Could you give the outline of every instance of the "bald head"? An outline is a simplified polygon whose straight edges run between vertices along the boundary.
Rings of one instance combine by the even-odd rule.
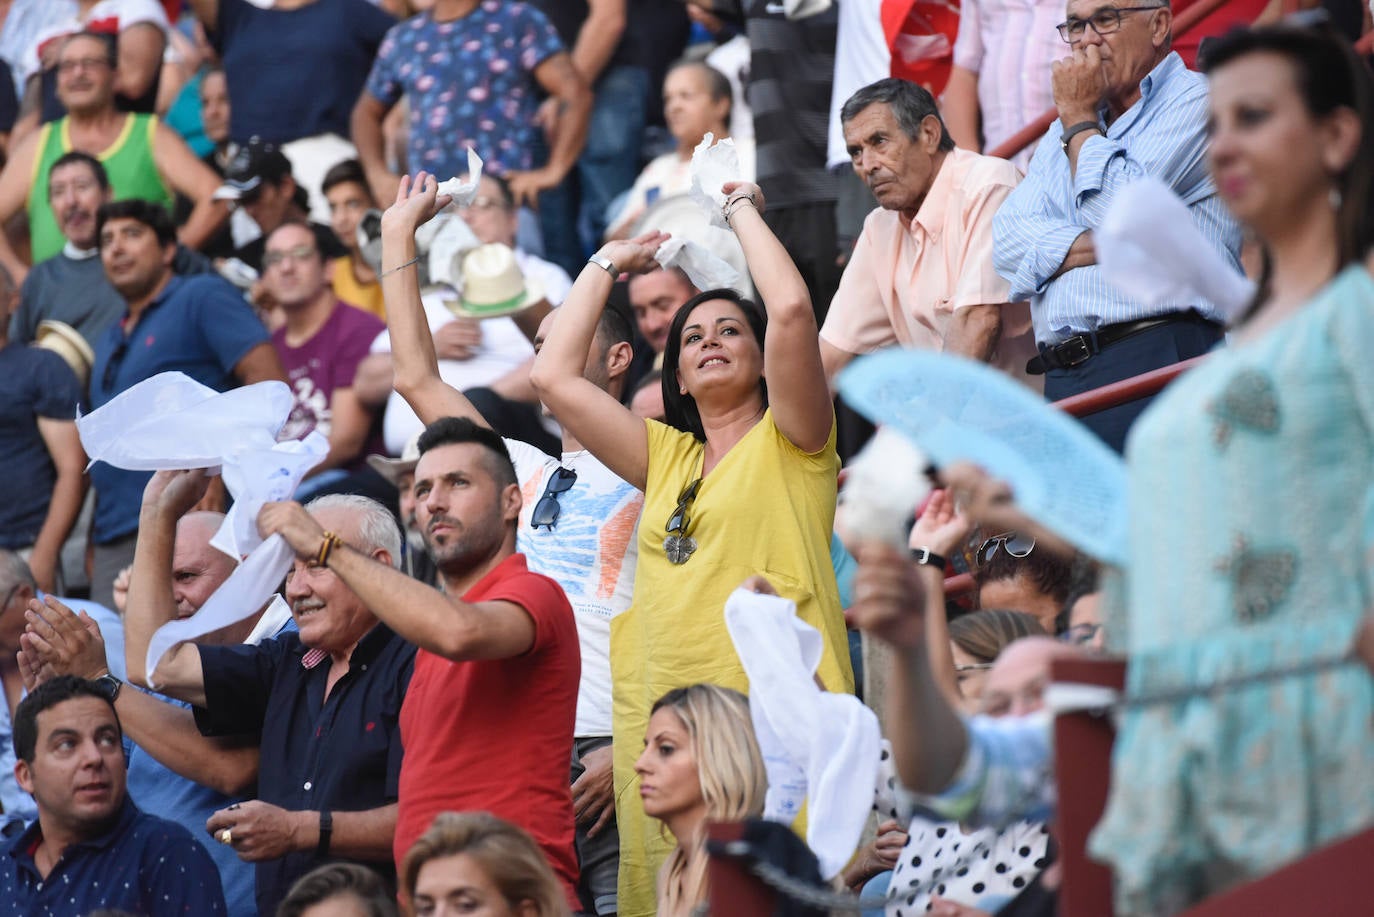
[[[229,576],[237,566],[236,561],[210,545],[210,540],[224,520],[224,514],[209,512],[193,512],[182,517],[178,522],[173,552],[173,591],[179,618],[189,617],[197,611]]]
[[[982,708],[984,713],[993,716],[1030,714],[1043,708],[1043,693],[1050,680],[1050,666],[1056,659],[1082,658],[1085,652],[1081,649],[1046,636],[1029,636],[1014,641],[1002,650],[987,677],[982,694]]]

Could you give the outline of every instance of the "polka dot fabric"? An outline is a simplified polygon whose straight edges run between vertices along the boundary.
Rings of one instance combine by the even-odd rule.
[[[1047,864],[1048,830],[1042,823],[1019,822],[1000,833],[988,828],[965,834],[955,822],[934,822],[917,816],[911,823],[908,842],[904,847],[890,883],[886,917],[909,917],[929,911],[932,894],[993,913],[1021,892]]]

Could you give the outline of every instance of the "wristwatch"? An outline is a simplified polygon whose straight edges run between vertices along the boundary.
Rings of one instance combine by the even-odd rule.
[[[914,562],[918,564],[931,566],[941,570],[945,569],[946,563],[946,558],[933,552],[929,548],[923,547],[912,549],[911,554]]]
[[[116,701],[124,682],[109,672],[90,681],[93,687],[112,704]]]
[[[615,281],[619,279],[620,272],[614,263],[607,257],[599,253],[595,253],[588,258],[588,263],[597,265],[607,271]]]
[[[1102,134],[1102,129],[1100,125],[1097,121],[1084,121],[1075,124],[1067,128],[1061,136],[1061,148],[1066,155],[1068,154],[1071,140],[1079,134],[1091,130]]]

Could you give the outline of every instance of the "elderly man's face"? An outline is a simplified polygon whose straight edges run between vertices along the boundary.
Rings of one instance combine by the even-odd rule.
[[[332,653],[345,651],[356,644],[376,623],[376,619],[354,592],[331,570],[297,559],[288,575],[285,593],[299,630],[300,639],[306,646]],[[359,544],[357,519],[344,508],[325,508],[311,514],[322,528],[336,533],[347,543],[355,546]]]
[[[1081,649],[1044,636],[1034,636],[1018,639],[1004,648],[989,672],[983,686],[981,699],[983,712],[991,716],[1023,716],[1043,709],[1044,703],[1043,693],[1050,682],[1050,666],[1055,659],[1080,657],[1084,654]]]
[[[33,588],[26,583],[17,582],[4,586],[0,596],[0,654],[4,654],[5,662],[12,662],[20,647],[19,639],[24,631],[26,623],[25,616],[28,601],[36,597]]]
[[[179,521],[173,552],[173,591],[178,618],[186,618],[196,613],[236,568],[233,559],[209,544],[217,522],[223,519],[216,514],[193,514]]]
[[[62,235],[80,249],[90,249],[96,247],[96,213],[101,204],[109,199],[110,191],[102,189],[90,163],[75,161],[52,169],[49,174],[48,192],[50,205]]]
[[[883,209],[899,211],[908,218],[914,217],[935,179],[941,130],[938,119],[932,115],[922,121],[916,137],[907,137],[888,104],[874,103],[863,109],[844,125],[845,142],[855,172],[868,186]]]
[[[1080,38],[1070,46],[1076,51],[1095,44],[1101,57],[1103,73],[1107,86],[1107,98],[1130,95],[1154,66],[1168,34],[1170,21],[1168,9],[1134,10],[1120,13],[1120,28],[1102,36],[1091,26],[1084,29]],[[1092,20],[1095,14],[1112,9],[1125,10],[1130,7],[1144,7],[1157,0],[1106,2],[1102,0],[1069,0],[1066,10],[1067,19]]]

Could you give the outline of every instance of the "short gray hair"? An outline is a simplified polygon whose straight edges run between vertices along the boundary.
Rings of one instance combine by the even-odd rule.
[[[28,564],[17,552],[6,549],[0,549],[0,590],[7,591],[18,584],[27,584],[37,592],[37,583]]]
[[[855,92],[844,104],[841,111],[841,124],[847,124],[868,107],[875,104],[884,104],[888,106],[903,133],[911,139],[917,138],[922,123],[926,117],[935,117],[940,124],[941,136],[938,148],[941,152],[948,152],[956,147],[931,93],[915,83],[895,78],[885,78],[862,88]]]
[[[391,559],[391,566],[399,568],[402,561],[402,533],[391,511],[375,500],[360,495],[346,494],[328,494],[310,501],[304,508],[313,515],[322,510],[345,510],[357,518],[357,536],[362,544],[354,546],[370,552],[378,549],[385,550]]]

